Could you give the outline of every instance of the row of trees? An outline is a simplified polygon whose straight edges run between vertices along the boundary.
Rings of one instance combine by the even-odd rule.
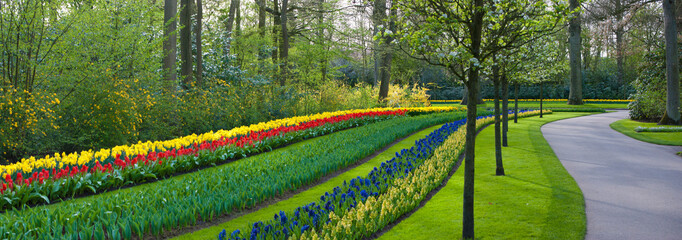
[[[579,1],[571,0],[567,6],[559,2],[524,0],[495,2],[478,0],[446,2],[433,0],[409,1],[394,0],[397,6],[403,12],[400,19],[401,27],[397,34],[411,56],[434,65],[443,67],[458,80],[463,81],[468,91],[466,98],[468,119],[475,119],[477,110],[479,74],[489,69],[489,74],[494,86],[495,123],[496,175],[505,175],[501,153],[501,146],[506,144],[506,129],[501,129],[499,98],[503,98],[503,106],[507,107],[508,77],[520,72],[532,76],[529,81],[546,82],[562,68],[556,65],[565,55],[551,48],[563,40],[555,38],[564,22],[568,22],[568,54],[570,62],[570,93],[567,104],[582,105],[581,72],[583,67],[581,53],[581,9]],[[679,65],[675,9],[674,0],[662,0],[665,19],[667,98],[666,113],[660,123],[680,124]],[[474,239],[473,203],[474,197],[475,121],[468,121],[467,125],[463,209],[463,239]],[[615,0],[615,9],[605,14],[593,12],[593,18],[600,16],[616,17],[614,32],[616,37],[617,81],[624,82],[624,56],[623,36],[625,32],[625,11],[634,11],[646,2],[631,2],[624,6],[620,0]],[[507,123],[505,107],[503,121]],[[602,6],[598,10],[610,9]],[[596,0],[595,5],[603,3]]]

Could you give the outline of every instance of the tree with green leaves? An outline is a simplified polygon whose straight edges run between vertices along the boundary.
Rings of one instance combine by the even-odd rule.
[[[173,91],[175,89],[177,78],[176,66],[177,50],[177,36],[176,32],[177,28],[176,18],[177,14],[177,0],[165,0],[164,9],[164,22],[163,61],[163,67],[165,83],[166,87],[169,91]]]
[[[583,103],[582,99],[581,60],[581,27],[579,0],[569,0],[570,8],[572,16],[570,17],[569,24],[569,48],[570,70],[570,85],[568,101],[568,105],[582,105]]]
[[[517,48],[522,45],[520,41],[532,39],[532,34],[544,31],[552,23],[547,19],[557,19],[564,14],[564,6],[557,3],[549,6],[543,1],[522,0],[516,1],[489,2],[480,0],[443,2],[434,0],[422,0],[416,1],[398,0],[393,3],[402,11],[401,24],[396,34],[409,49],[402,49],[414,57],[445,68],[452,74],[463,80],[468,90],[467,118],[466,131],[463,212],[463,239],[474,239],[473,207],[474,195],[474,154],[476,125],[474,120],[477,115],[476,105],[478,96],[479,72],[485,65],[487,60],[502,50]],[[483,26],[487,26],[484,36]]]
[[[193,63],[194,65],[192,50],[192,8],[192,0],[181,0],[180,20],[182,27],[180,31],[180,40],[181,62],[181,73],[182,87],[186,89],[190,88],[193,84]]]

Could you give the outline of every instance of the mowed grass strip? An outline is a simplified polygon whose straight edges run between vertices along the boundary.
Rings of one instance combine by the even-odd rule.
[[[682,132],[636,132],[634,128],[641,127],[661,127],[665,125],[657,125],[657,123],[650,123],[634,121],[629,119],[624,119],[611,123],[610,126],[611,128],[630,137],[642,141],[662,145],[667,145],[682,146]]]
[[[584,202],[583,195],[574,180],[564,168],[540,132],[540,127],[546,123],[562,119],[587,115],[590,113],[553,113],[540,118],[536,116],[520,119],[518,123],[509,123],[509,147],[503,147],[503,157],[506,176],[495,176],[494,137],[494,128],[491,124],[478,135],[476,147],[475,194],[475,227],[476,239],[583,239],[586,229]],[[423,207],[381,236],[380,239],[460,239],[462,232],[462,211],[463,165],[444,187]]]
[[[627,109],[627,103],[589,103],[581,105],[569,105],[565,102],[557,102],[543,101],[543,109],[593,109],[597,108],[604,109]],[[526,108],[540,108],[540,101],[519,101],[519,108],[525,109]],[[458,103],[432,103],[433,106],[441,107],[442,106],[463,106]],[[514,107],[514,100],[509,98],[509,102],[508,106],[511,111]],[[493,102],[491,101],[483,105],[478,106],[494,107]]]
[[[221,224],[194,232],[179,236],[173,239],[215,239],[220,231],[224,229],[229,233],[237,229],[243,231],[253,223],[259,221],[269,220],[281,210],[289,211],[301,206],[318,200],[326,192],[330,191],[337,186],[343,185],[343,182],[358,176],[365,176],[371,172],[374,167],[380,166],[381,162],[387,161],[394,157],[396,152],[414,146],[414,142],[426,136],[443,125],[437,125],[420,131],[401,141],[365,163],[347,171],[339,175],[296,195],[284,200],[275,203],[251,213],[243,215]]]

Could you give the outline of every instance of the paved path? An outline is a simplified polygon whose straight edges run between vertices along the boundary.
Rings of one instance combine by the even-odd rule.
[[[586,240],[597,239],[682,239],[682,158],[674,154],[682,150],[681,146],[662,146],[639,141],[626,136],[610,128],[610,123],[627,117],[627,110],[602,114],[563,120],[547,124],[541,129],[544,136],[564,166],[575,179],[584,194],[586,207],[587,225]]]

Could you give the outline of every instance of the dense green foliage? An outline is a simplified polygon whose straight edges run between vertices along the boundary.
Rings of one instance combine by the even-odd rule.
[[[657,49],[657,51],[647,54],[644,59],[640,68],[641,74],[632,84],[637,92],[630,97],[634,100],[629,106],[631,119],[638,120],[657,121],[661,119],[665,111],[666,97],[666,91],[667,85],[665,75],[665,58],[663,49]]]
[[[338,56],[334,49],[320,47],[310,48],[311,42],[292,41],[292,49],[306,49],[292,52],[290,63],[298,68],[291,74],[292,83],[284,87],[271,84],[273,77],[272,70],[277,63],[271,62],[268,54],[274,48],[267,38],[259,36],[255,28],[248,29],[249,34],[231,42],[225,36],[222,20],[227,13],[215,11],[208,14],[210,20],[204,23],[203,43],[205,51],[203,79],[202,85],[181,89],[177,83],[164,82],[161,69],[163,13],[164,1],[79,1],[21,0],[1,3],[0,10],[0,105],[0,163],[11,162],[26,156],[104,148],[140,141],[169,139],[190,134],[230,128],[274,119],[327,111],[377,106],[376,95],[371,88],[351,89],[339,82],[322,80],[314,57],[331,49],[327,56]],[[210,7],[219,7],[219,2],[208,2]],[[336,71],[330,71],[330,77],[335,76]]]

